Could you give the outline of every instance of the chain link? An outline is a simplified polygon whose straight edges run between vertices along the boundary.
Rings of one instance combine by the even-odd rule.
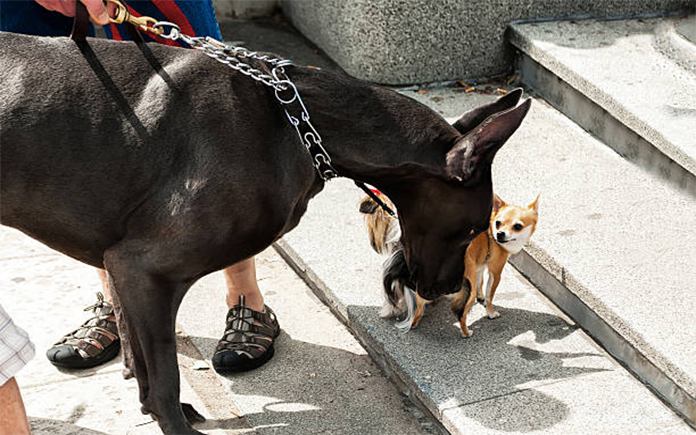
[[[206,37],[195,37],[184,34],[176,24],[164,21],[159,21],[152,25],[162,38],[173,40],[181,40],[193,48],[200,50],[208,56],[242,74],[273,89],[275,97],[283,108],[289,122],[295,129],[302,143],[310,154],[315,168],[324,181],[337,177],[338,173],[333,166],[330,157],[324,148],[322,142],[322,138],[311,122],[309,113],[301,97],[297,88],[287,75],[284,68],[293,64],[290,60],[276,57],[252,51],[240,46],[228,46],[214,38]],[[270,75],[242,60],[251,59],[265,63],[271,67]]]

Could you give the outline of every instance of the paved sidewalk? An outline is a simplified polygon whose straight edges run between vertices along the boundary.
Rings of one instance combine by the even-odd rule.
[[[214,274],[199,282],[187,296],[179,316],[179,364],[182,374],[182,401],[191,403],[209,420],[197,428],[209,433],[222,434],[257,433],[305,434],[326,431],[337,434],[369,433],[375,430],[389,434],[439,433],[432,423],[384,377],[353,337],[309,291],[306,286],[271,248],[258,257],[258,274],[269,305],[276,310],[283,328],[275,358],[260,370],[227,379],[216,375],[212,368],[200,370],[200,366],[209,367],[209,358],[224,325],[224,283],[221,274]],[[55,252],[15,230],[0,226],[0,301],[16,322],[28,331],[36,346],[37,355],[18,376],[34,434],[134,434],[161,434],[151,417],[141,415],[136,380],[122,380],[120,358],[97,369],[82,371],[60,371],[50,365],[42,353],[63,334],[77,327],[89,315],[81,309],[92,302],[100,283],[93,269]]]

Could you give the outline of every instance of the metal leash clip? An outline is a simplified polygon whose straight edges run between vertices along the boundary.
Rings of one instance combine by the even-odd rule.
[[[138,30],[149,32],[159,35],[163,32],[162,29],[153,26],[159,21],[151,17],[145,16],[137,17],[131,14],[123,3],[119,0],[107,0],[107,7],[109,3],[114,6],[113,14],[109,12],[109,22],[116,24],[123,24],[125,21],[135,26]]]

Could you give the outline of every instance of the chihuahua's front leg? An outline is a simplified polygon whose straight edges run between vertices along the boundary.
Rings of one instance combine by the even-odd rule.
[[[424,313],[425,307],[430,301],[426,300],[416,293],[416,307],[413,318],[411,326],[413,328],[417,327],[422,319]]]

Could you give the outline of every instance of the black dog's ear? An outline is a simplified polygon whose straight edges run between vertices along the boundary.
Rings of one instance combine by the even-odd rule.
[[[446,156],[448,174],[456,180],[464,182],[477,179],[476,175],[480,169],[490,165],[496,153],[518,128],[528,112],[531,105],[531,99],[527,99],[517,107],[498,113],[488,118],[475,129],[455,144]]]
[[[515,107],[518,103],[523,93],[522,88],[516,88],[497,100],[488,104],[475,108],[467,112],[458,120],[452,126],[463,135],[468,133],[490,116],[509,109]]]
[[[359,206],[359,209],[360,213],[367,214],[374,214],[377,210],[378,206],[377,203],[370,198],[369,197],[365,197],[361,202]]]

